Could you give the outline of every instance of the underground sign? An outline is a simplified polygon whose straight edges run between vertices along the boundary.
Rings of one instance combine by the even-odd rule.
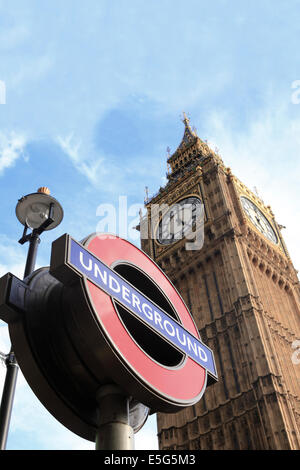
[[[106,358],[109,372],[113,380],[146,405],[161,411],[173,411],[184,406],[189,406],[198,402],[205,390],[208,375],[211,382],[217,381],[217,373],[212,351],[201,341],[197,328],[180,295],[159,267],[143,252],[126,240],[113,236],[95,234],[87,238],[82,245],[68,235],[58,242],[59,247],[53,246],[53,258],[56,266],[51,266],[51,273],[65,283],[71,283],[79,276],[83,282],[83,287],[96,321],[100,341],[103,345],[103,353]]]
[[[207,385],[217,382],[217,372],[212,351],[202,342],[192,317],[178,292],[160,268],[143,252],[126,240],[105,234],[94,234],[79,242],[66,234],[53,242],[50,267],[40,268],[22,281],[10,273],[0,278],[0,318],[8,323],[12,346],[21,369],[27,381],[38,398],[50,412],[68,429],[86,439],[94,441],[98,423],[99,411],[97,398],[102,386],[116,384],[130,399],[130,423],[136,433],[145,421],[148,412],[176,412],[199,401]]]

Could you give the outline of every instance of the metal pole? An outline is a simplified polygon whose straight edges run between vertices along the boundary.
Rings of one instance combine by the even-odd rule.
[[[96,435],[96,450],[134,450],[134,433],[133,429],[129,424],[129,399],[120,388],[114,385],[106,385],[101,388],[97,395],[97,400],[99,405],[98,409],[99,413],[98,424],[98,429]]]
[[[0,449],[3,450],[6,448],[7,439],[11,416],[11,412],[13,403],[16,385],[18,371],[18,367],[14,353],[11,351],[6,358],[6,365],[7,369],[5,381],[3,391],[1,403],[0,414]]]
[[[5,451],[8,434],[12,411],[17,379],[18,371],[19,368],[13,351],[11,350],[6,359],[6,366],[7,368],[0,409],[0,449]],[[29,239],[29,246],[24,275],[24,279],[33,272],[35,268],[36,259],[37,255],[37,251],[40,240],[38,233],[33,231]]]
[[[38,246],[40,242],[40,238],[38,234],[34,229],[31,235],[30,234],[29,242],[29,246],[26,263],[24,275],[24,279],[25,278],[33,272],[35,267],[37,254]]]

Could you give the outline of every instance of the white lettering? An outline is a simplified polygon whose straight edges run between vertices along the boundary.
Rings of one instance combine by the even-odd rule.
[[[143,229],[145,224],[141,224],[140,229],[140,234],[136,228],[141,222],[141,211],[140,204],[134,204],[130,206],[128,210],[128,214],[130,217],[134,217],[134,219],[129,223],[128,228],[128,235],[126,238],[128,237],[133,240],[138,240],[140,237],[140,235],[144,235],[144,233],[142,234],[142,227],[143,225]]]
[[[110,454],[112,455],[104,458],[104,464],[107,465],[114,465],[130,466],[133,468],[135,468],[137,464],[139,457],[127,456],[129,457],[125,456],[120,457],[114,454]]]
[[[92,265],[92,260],[90,257],[89,261],[89,265],[87,267],[84,263],[83,258],[83,253],[81,250],[79,256],[81,265],[88,271],[91,271],[93,266]]]
[[[97,264],[95,262],[94,267],[94,275],[97,279],[98,275],[99,275],[102,281],[106,286],[107,284],[107,272],[105,271],[102,272]]]
[[[293,80],[291,87],[292,89],[296,89],[296,91],[292,93],[291,100],[292,103],[295,104],[300,104],[300,80],[295,80],[294,82]]]
[[[140,305],[140,301],[138,297],[134,294],[132,294],[132,305],[135,309],[136,306],[141,314],[142,313],[141,310]]]
[[[194,341],[193,344],[191,340],[188,336],[187,338],[187,345],[189,350],[191,350],[191,348],[194,352],[195,356],[198,356],[197,349],[197,345]]]
[[[297,349],[293,352],[292,356],[292,360],[293,364],[298,365],[300,364],[300,340],[295,340],[294,342],[293,340],[292,347],[293,349]]]
[[[115,292],[115,293],[119,293],[121,290],[121,288],[118,282],[115,278],[110,275],[109,278],[109,288]]]
[[[156,311],[154,311],[154,316],[155,324],[157,324],[157,322],[162,330],[164,329],[161,323],[162,321],[161,315]]]
[[[204,242],[204,204],[199,204],[197,211],[194,216],[193,221],[193,225],[192,230],[185,233],[186,240],[191,240],[191,242],[185,243],[185,247],[187,251],[199,250],[202,249]],[[186,218],[188,225],[189,220]],[[187,214],[184,215],[187,216]]]
[[[6,86],[4,81],[0,80],[0,104],[6,104]]]
[[[130,298],[129,297],[130,291],[126,286],[122,285],[122,297],[127,303],[131,304]]]
[[[176,328],[176,336],[181,345],[185,346],[186,344],[186,336],[183,332],[183,336],[184,342],[181,341],[178,328]]]
[[[161,217],[167,213],[169,209],[169,205],[167,204],[161,204],[163,205],[155,204],[151,204],[150,206],[151,214],[150,212],[151,232],[151,238],[156,238],[156,227]],[[166,238],[171,238],[169,232]]]
[[[208,362],[206,361],[208,360],[206,352],[199,346],[198,345],[198,349],[200,360],[201,358],[204,362]]]
[[[145,315],[149,320],[153,320],[153,316],[152,309],[148,304],[144,303],[143,302],[142,309],[142,310]],[[147,312],[146,310],[147,307]]]
[[[167,332],[170,336],[175,336],[175,330],[173,326],[168,320],[164,320],[164,327]],[[170,332],[167,327],[167,326],[168,324],[168,326],[171,330]]]
[[[111,204],[103,204],[99,205],[96,211],[96,216],[106,216],[103,219],[98,222],[96,229],[97,232],[102,233],[116,233],[116,211],[113,205]]]
[[[129,237],[128,236],[127,229],[127,216],[128,212],[127,205],[127,196],[119,196],[119,229],[118,233],[120,237],[125,238]]]

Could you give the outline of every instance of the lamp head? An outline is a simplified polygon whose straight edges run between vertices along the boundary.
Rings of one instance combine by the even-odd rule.
[[[33,193],[23,197],[18,202],[16,208],[16,215],[21,224],[31,229],[37,229],[48,219],[49,215],[50,205],[53,204],[53,209],[52,216],[53,222],[44,230],[51,230],[59,225],[63,218],[63,209],[58,201],[50,195],[50,190],[45,187],[40,187],[36,193]]]

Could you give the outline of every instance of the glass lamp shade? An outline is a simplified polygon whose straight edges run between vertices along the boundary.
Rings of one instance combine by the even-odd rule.
[[[52,217],[54,221],[44,230],[51,230],[60,224],[63,218],[63,210],[61,206],[58,201],[48,194],[40,193],[34,193],[23,197],[19,200],[16,209],[16,215],[21,224],[25,226],[26,224],[30,229],[35,229],[39,228],[42,224],[49,217],[50,204],[53,203],[53,213]]]

